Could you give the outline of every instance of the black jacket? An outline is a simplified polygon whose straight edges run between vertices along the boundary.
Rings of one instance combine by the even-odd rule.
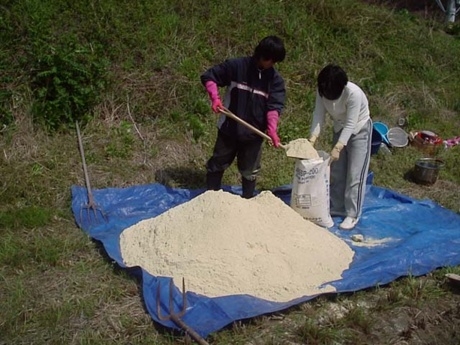
[[[208,80],[214,81],[220,88],[226,86],[227,90],[223,102],[224,106],[226,107],[236,115],[261,131],[265,132],[267,127],[266,115],[269,110],[276,110],[280,115],[284,107],[285,97],[285,89],[284,80],[274,68],[263,70],[259,70],[253,57],[238,58],[230,59],[207,70],[201,77],[201,81],[204,86]],[[235,136],[240,140],[252,140],[260,137],[235,121],[222,115],[218,125],[220,130],[228,135]]]

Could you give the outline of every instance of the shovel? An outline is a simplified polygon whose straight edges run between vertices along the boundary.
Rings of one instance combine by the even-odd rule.
[[[285,145],[281,144],[280,145],[286,152],[287,157],[301,159],[309,159],[320,158],[317,152],[308,140],[301,138],[292,141]],[[224,115],[236,121],[249,129],[263,138],[267,139],[272,144],[272,139],[266,134],[240,118],[224,107],[220,108],[220,110]]]

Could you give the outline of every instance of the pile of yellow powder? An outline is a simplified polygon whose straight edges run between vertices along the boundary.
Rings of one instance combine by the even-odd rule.
[[[329,231],[306,220],[281,200],[270,192],[263,192],[251,199],[244,199],[237,195],[222,191],[207,191],[187,202],[175,207],[156,217],[144,220],[124,230],[119,238],[123,260],[128,267],[140,266],[153,275],[173,277],[175,282],[179,287],[184,276],[187,290],[210,297],[240,294],[246,294],[272,301],[285,302],[302,296],[335,291],[331,285],[320,288],[321,284],[340,279],[343,270],[347,269],[353,258],[353,252],[347,244]]]

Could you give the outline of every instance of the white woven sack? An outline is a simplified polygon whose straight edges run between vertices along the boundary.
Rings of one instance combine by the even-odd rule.
[[[329,194],[330,174],[330,168],[329,164],[330,158],[326,152],[318,151],[320,159],[300,160],[296,160],[293,181],[292,185],[291,200],[290,204],[292,208],[306,219],[322,227],[332,227],[334,224],[330,214]]]

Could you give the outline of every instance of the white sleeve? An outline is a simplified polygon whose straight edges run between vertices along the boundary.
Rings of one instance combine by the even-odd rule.
[[[347,109],[346,117],[344,126],[339,138],[338,141],[345,145],[346,145],[351,136],[355,130],[357,124],[359,119],[360,112],[362,100],[360,96],[355,93],[351,93],[348,98],[346,107]]]
[[[318,92],[316,92],[316,94],[315,109],[314,109],[312,122],[310,130],[310,137],[313,135],[317,137],[318,137],[324,125],[326,110],[322,101],[322,99]]]

